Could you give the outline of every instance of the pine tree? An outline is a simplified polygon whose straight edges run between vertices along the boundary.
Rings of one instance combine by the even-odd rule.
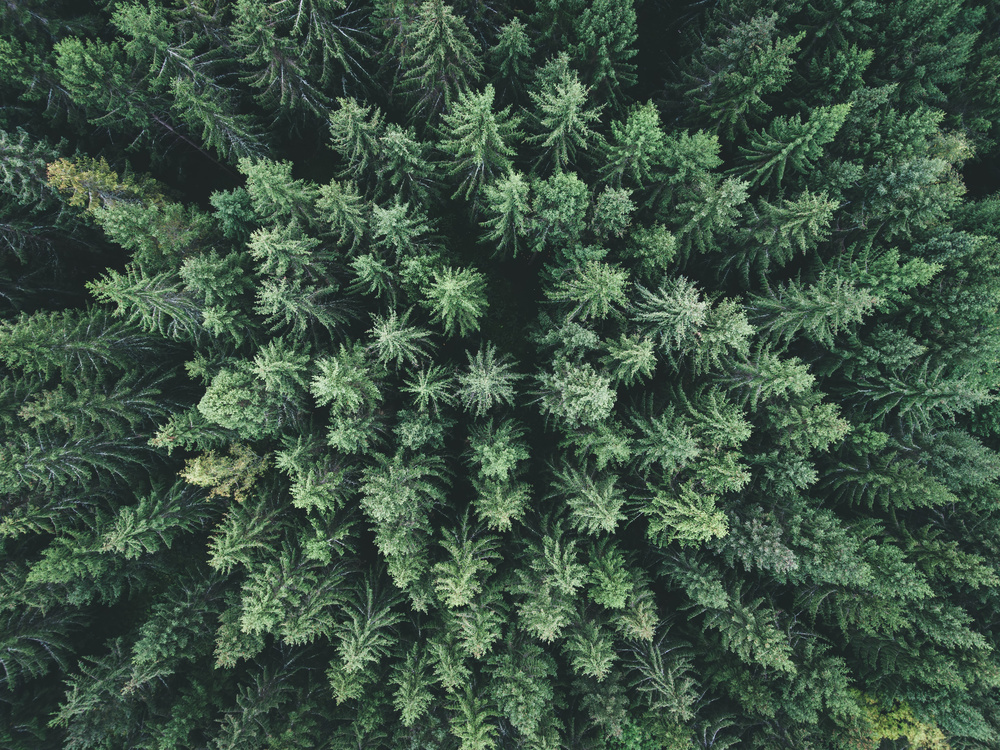
[[[570,523],[576,528],[591,535],[595,535],[601,532],[612,533],[625,517],[620,511],[625,500],[621,488],[616,487],[616,477],[612,475],[595,477],[586,471],[565,462],[561,466],[553,471],[554,478],[553,489],[555,496],[563,498],[571,510]]]
[[[496,716],[484,698],[479,697],[474,693],[472,685],[466,684],[464,692],[453,697],[454,714],[451,720],[451,732],[460,742],[461,750],[490,750],[496,747],[495,738],[498,733],[496,726],[489,721]]]
[[[448,556],[430,569],[434,577],[434,590],[446,608],[452,609],[469,605],[482,590],[483,582],[495,569],[491,561],[497,558],[497,536],[483,534],[475,528],[471,528],[467,513],[457,527],[446,532],[440,544]]]
[[[334,414],[344,414],[372,409],[381,396],[373,368],[367,363],[363,348],[357,345],[350,347],[342,346],[335,356],[322,359],[317,362],[319,372],[312,378],[310,390],[320,406],[330,405]]]
[[[624,253],[628,259],[632,261],[633,273],[641,280],[650,283],[667,269],[676,255],[677,238],[661,224],[657,223],[650,227],[638,227],[631,232]]]
[[[112,381],[108,379],[81,379],[74,383],[62,383],[52,390],[36,392],[24,402],[18,413],[25,425],[43,431],[49,424],[75,437],[83,437],[89,434],[104,432],[112,437],[121,438],[134,434],[145,424],[167,416],[173,404],[163,396],[164,377],[144,377],[131,373]]]
[[[129,38],[123,45],[124,50],[136,63],[148,66],[150,74],[160,89],[166,85],[162,80],[183,78],[189,80],[206,78],[206,66],[192,50],[191,39],[179,44],[175,43],[174,35],[175,29],[171,27],[170,20],[162,7],[156,4],[147,5],[130,4],[115,9],[111,22],[123,36]]]
[[[581,13],[574,18],[574,29],[577,42],[572,51],[578,59],[585,60],[592,66],[588,76],[590,85],[605,95],[613,106],[618,106],[620,98],[625,99],[623,90],[636,83],[636,65],[630,61],[637,55],[633,46],[637,40],[637,18],[633,3],[628,0],[598,0],[583,6]]]
[[[947,374],[943,367],[932,369],[926,364],[908,371],[889,373],[875,373],[850,387],[848,394],[852,399],[863,399],[869,407],[870,419],[881,420],[893,415],[904,429],[911,430],[915,429],[922,430],[952,420],[954,416],[970,410],[981,404],[989,403],[994,396],[963,377]]]
[[[391,362],[397,368],[405,361],[414,366],[422,359],[428,356],[430,334],[425,330],[409,324],[410,311],[405,312],[401,318],[393,310],[387,317],[375,316],[373,320],[373,326],[370,332],[373,340],[372,346],[380,363],[384,365]]]
[[[530,204],[529,200],[530,186],[522,173],[512,171],[506,176],[484,186],[483,191],[484,211],[488,218],[481,222],[484,230],[480,241],[484,243],[495,243],[498,249],[515,257],[524,245],[524,239],[530,231]]]
[[[325,117],[330,102],[321,89],[323,78],[329,74],[322,70],[315,78],[311,73],[309,59],[311,50],[299,41],[286,34],[278,22],[279,16],[266,0],[239,0],[231,29],[233,51],[243,60],[242,81],[260,92],[255,97],[265,107],[293,112],[302,110],[318,117]],[[299,5],[299,18],[308,18],[310,14],[301,11],[316,8],[318,3],[309,2]],[[338,43],[344,38],[338,34],[326,34],[320,36]],[[328,46],[323,44],[324,64]],[[295,24],[300,30],[304,24],[300,21]],[[272,3],[278,7],[284,3]]]
[[[333,258],[332,253],[323,248],[320,240],[307,235],[298,221],[294,219],[286,225],[259,229],[252,234],[248,246],[250,256],[257,262],[257,271],[261,276],[304,278],[310,280],[320,279],[327,277],[326,266]]]
[[[632,213],[637,209],[631,198],[631,191],[622,188],[616,189],[607,187],[596,197],[591,224],[592,229],[597,236],[603,240],[613,237],[620,238],[625,234],[632,220]]]
[[[726,260],[727,267],[737,266],[745,282],[749,283],[752,271],[761,276],[767,273],[772,265],[783,266],[790,262],[796,253],[805,253],[815,249],[818,244],[829,237],[829,228],[839,204],[824,193],[814,194],[805,191],[796,199],[782,199],[777,205],[761,200],[756,208],[750,211],[750,226],[740,249]]]
[[[123,274],[110,269],[103,278],[88,283],[88,288],[99,301],[117,304],[116,316],[125,317],[129,324],[137,325],[149,332],[155,332],[165,337],[185,341],[197,339],[202,331],[201,318],[199,306],[174,274],[164,273],[149,277],[133,267]]]
[[[211,451],[188,460],[180,475],[187,483],[209,489],[209,497],[215,496],[231,498],[240,503],[244,500],[258,478],[266,469],[269,463],[269,458],[260,456],[244,444],[234,444],[230,448],[228,457],[220,456]]]
[[[442,462],[432,456],[419,456],[409,459],[398,453],[391,458],[378,456],[376,465],[365,470],[362,488],[362,508],[376,526],[376,544],[387,560],[390,574],[398,587],[409,590],[427,571],[427,537],[430,531],[429,516],[432,509],[444,501]]]
[[[603,360],[604,365],[611,373],[611,377],[615,382],[630,386],[638,380],[648,379],[653,373],[657,364],[653,339],[648,337],[632,336],[623,335],[619,339],[606,342],[607,354]]]
[[[263,221],[273,221],[297,219],[305,226],[312,226],[316,220],[313,204],[316,200],[318,191],[316,186],[301,180],[292,179],[292,162],[244,158],[238,162],[239,169],[247,179],[246,189],[249,194],[255,214]]]
[[[331,232],[336,235],[338,243],[351,251],[357,248],[366,234],[368,222],[367,216],[368,208],[353,182],[341,183],[334,180],[320,187],[316,207],[321,214],[323,220],[330,224]]]
[[[705,542],[715,537],[724,537],[728,532],[728,521],[725,514],[716,508],[717,496],[699,494],[690,484],[681,486],[679,494],[656,492],[648,509],[649,526],[648,531],[649,538],[661,547],[676,541],[682,546],[694,545]]]
[[[649,417],[637,416],[632,420],[639,432],[634,459],[639,469],[648,477],[651,467],[658,466],[665,478],[670,478],[689,466],[701,455],[704,449],[697,438],[691,424],[671,406],[667,406],[659,417]]]
[[[406,727],[410,727],[425,715],[433,702],[433,697],[429,689],[432,684],[428,671],[430,658],[426,651],[415,645],[407,652],[405,662],[395,664],[392,682],[397,687],[394,699],[394,706],[401,715],[401,720]]]
[[[485,295],[485,279],[480,272],[470,269],[457,270],[447,266],[439,272],[434,272],[433,282],[425,292],[426,297],[425,304],[431,311],[433,320],[442,324],[445,334],[450,336],[456,333],[463,337],[478,330],[480,326],[479,320],[483,315],[487,306]]]
[[[609,633],[592,620],[584,619],[574,627],[565,644],[564,650],[575,672],[579,675],[590,677],[600,682],[608,676],[617,657],[613,641]]]
[[[239,367],[221,369],[213,376],[209,385],[198,404],[198,411],[211,422],[238,433],[247,440],[254,440],[275,434],[280,428],[281,407],[273,398],[269,398],[263,383],[257,379],[247,363],[240,363]]]
[[[621,185],[625,177],[625,183],[640,188],[660,178],[662,166],[667,158],[668,143],[660,122],[659,112],[651,101],[642,106],[634,106],[629,112],[625,122],[613,121],[610,126],[611,136],[605,163],[601,170],[601,177],[615,187]]]
[[[530,39],[523,21],[513,17],[499,29],[495,44],[488,52],[489,58],[496,70],[493,84],[510,86],[515,94],[521,92],[529,68],[532,49]]]
[[[812,111],[807,122],[803,123],[800,116],[792,118],[777,117],[773,120],[766,131],[751,134],[748,148],[740,148],[747,163],[739,172],[745,176],[751,176],[751,183],[774,181],[777,185],[783,181],[787,167],[798,173],[804,173],[821,155],[823,146],[832,141],[842,126],[851,108],[850,104],[816,108]]]
[[[250,284],[244,267],[245,257],[239,253],[230,253],[221,257],[216,250],[187,257],[180,268],[179,275],[187,290],[195,294],[207,306],[220,305],[233,302],[249,289]]]
[[[130,70],[123,48],[118,44],[67,36],[55,46],[57,74],[61,86],[75,103],[91,114],[92,123],[120,130],[125,122],[134,130],[143,133],[159,131],[160,135],[168,134],[198,149],[198,145],[175,127],[176,123],[164,112],[167,108],[162,96],[158,97],[141,75]]]
[[[693,101],[697,119],[700,123],[717,123],[720,128],[731,131],[735,124],[745,121],[747,116],[756,116],[768,111],[769,107],[763,97],[780,90],[790,80],[794,56],[805,36],[805,32],[783,38],[779,36],[777,12],[769,15],[762,14],[724,30],[715,44],[703,46],[685,72],[684,97]]]
[[[533,186],[532,217],[533,251],[539,252],[546,248],[563,251],[576,245],[586,229],[586,213],[590,203],[590,195],[586,184],[574,173],[558,172],[546,180],[536,182]]]
[[[290,281],[285,277],[278,281],[268,280],[258,290],[255,311],[266,317],[271,331],[286,329],[298,334],[308,331],[318,331],[318,326],[328,332],[339,328],[347,319],[346,312],[341,305],[329,299],[337,291],[335,287],[318,287],[308,286],[297,280]]]
[[[552,643],[575,618],[573,598],[584,583],[587,569],[579,562],[577,546],[574,540],[566,538],[560,525],[555,526],[536,541],[530,542],[528,549],[529,555],[524,558],[526,565],[515,571],[517,581],[512,590],[518,597],[518,619],[522,628],[543,642]]]
[[[551,683],[556,674],[556,665],[552,657],[536,644],[527,641],[523,638],[511,635],[506,639],[498,653],[490,657],[490,693],[503,715],[512,726],[527,738],[537,737],[543,724],[546,707],[551,704],[555,694]]]
[[[589,261],[584,265],[566,273],[546,295],[553,302],[575,303],[575,307],[566,315],[567,320],[578,319],[586,321],[591,318],[602,319],[617,313],[617,308],[625,306],[628,277],[627,271],[599,261]]]
[[[47,612],[34,609],[25,609],[19,612],[6,611],[0,620],[0,663],[4,676],[2,682],[6,690],[16,690],[22,685],[49,672],[53,665],[62,669],[66,668],[65,656],[71,649],[70,635],[80,624],[80,613],[72,610],[58,609]]]
[[[535,377],[539,384],[538,399],[542,412],[559,420],[564,427],[592,426],[608,420],[616,401],[616,393],[611,387],[610,378],[595,370],[590,364],[576,365],[559,361],[551,373],[545,372]]]
[[[330,112],[329,119],[330,144],[333,150],[348,163],[344,171],[357,179],[367,176],[373,168],[378,154],[378,143],[385,130],[383,113],[375,106],[364,106],[353,98],[338,98],[338,108]]]
[[[474,354],[467,352],[468,370],[458,375],[458,395],[466,409],[475,412],[476,416],[484,416],[494,405],[501,404],[513,405],[515,394],[514,384],[522,377],[512,371],[512,363],[509,358],[503,355],[498,357],[496,348],[489,344]]]
[[[107,366],[128,370],[136,360],[143,360],[156,350],[155,340],[129,323],[113,321],[106,312],[97,307],[79,311],[41,311],[31,315],[23,314],[15,321],[0,321],[0,358],[8,367],[21,369],[30,373],[44,373],[48,378],[58,371],[66,374],[82,371],[92,373],[101,371]]]
[[[46,179],[47,165],[57,160],[60,147],[53,148],[44,141],[34,141],[25,130],[19,128],[12,132],[0,129],[0,191],[13,197],[19,204],[26,205],[35,204],[37,208],[42,208],[58,201]]]
[[[743,353],[726,363],[724,374],[718,375],[719,382],[730,391],[740,395],[744,403],[749,403],[754,410],[762,401],[791,394],[796,395],[808,392],[815,380],[808,367],[796,358],[783,359],[765,347],[761,347],[751,352]]]
[[[685,261],[691,258],[694,252],[707,253],[718,250],[721,244],[721,239],[731,232],[742,215],[740,208],[748,199],[748,183],[734,178],[706,180],[692,189],[691,198],[678,206],[676,210],[685,220],[676,231],[679,242],[680,255]]]
[[[477,53],[478,45],[461,16],[456,15],[452,7],[441,0],[427,0],[418,7],[416,14],[405,30],[405,51],[400,62],[405,72],[401,81],[402,86],[416,100],[410,116],[427,115],[431,118],[439,112],[450,112],[454,106],[462,107],[464,97],[482,73],[482,64]],[[490,91],[488,108],[492,103],[492,87]]]
[[[838,275],[822,273],[813,285],[806,287],[795,280],[777,290],[770,290],[769,296],[754,296],[748,306],[751,321],[758,330],[771,334],[780,341],[787,342],[800,335],[832,347],[835,336],[842,330],[855,328],[880,301],[867,290],[856,286]]]
[[[232,163],[245,158],[262,157],[267,151],[267,140],[259,125],[251,116],[239,113],[232,99],[217,87],[211,84],[198,85],[190,81],[179,78],[174,80],[172,88],[174,111],[179,121],[184,123],[193,134],[200,130],[199,140],[208,148],[212,149]]]
[[[301,645],[322,637],[329,637],[335,628],[332,607],[342,600],[343,594],[329,579],[330,575],[339,572],[337,566],[329,567],[318,561],[306,559],[296,548],[286,544],[282,548],[279,556],[256,565],[242,586],[240,628],[247,634],[271,633],[290,645]]]
[[[216,528],[208,546],[209,557],[208,562],[210,567],[228,575],[238,564],[247,569],[252,568],[259,557],[274,549],[274,545],[287,523],[287,519],[283,518],[278,505],[267,502],[266,493],[257,493],[246,502],[231,507]]]
[[[597,142],[597,135],[591,124],[600,119],[601,107],[586,107],[589,89],[581,83],[575,71],[570,69],[568,56],[564,53],[554,58],[537,72],[535,90],[528,93],[536,111],[533,129],[539,132],[528,138],[529,142],[537,143],[544,151],[538,162],[549,161],[556,172],[573,166],[578,150],[586,151]]]
[[[140,498],[136,506],[123,506],[104,532],[101,539],[101,550],[121,555],[128,559],[137,559],[143,555],[171,548],[178,536],[194,529],[203,528],[207,521],[216,515],[215,508],[183,482],[176,482],[168,487],[155,487],[152,492]]]
[[[439,181],[437,173],[437,165],[432,159],[432,146],[428,143],[417,139],[413,127],[406,130],[390,123],[378,143],[382,165],[376,170],[379,181],[379,194],[391,192],[420,204],[429,203],[431,199],[437,197]]]
[[[152,180],[118,175],[103,158],[99,159],[80,158],[75,160],[59,159],[47,165],[47,182],[61,193],[68,194],[67,203],[71,206],[82,207],[91,212],[120,203],[159,203],[164,200],[159,188]]]
[[[186,257],[199,253],[208,244],[211,231],[210,218],[197,209],[170,202],[154,203],[145,205],[129,202],[116,202],[106,207],[96,209],[93,213],[94,218],[108,238],[124,249],[132,252],[131,259],[134,265],[148,275],[154,275],[162,271],[173,271]]]
[[[479,93],[464,91],[458,95],[452,107],[443,117],[443,135],[438,147],[454,160],[449,170],[452,175],[461,176],[461,181],[453,196],[461,194],[467,199],[496,176],[509,173],[512,167],[511,157],[515,153],[509,142],[517,139],[519,119],[512,115],[510,106],[498,112],[494,111],[495,90],[490,83]]]
[[[52,720],[54,726],[62,727],[78,747],[94,747],[105,741],[110,731],[127,742],[135,741],[140,733],[139,708],[142,704],[140,695],[123,696],[122,691],[130,670],[129,660],[125,653],[123,639],[119,637],[110,642],[107,653],[99,657],[90,657],[79,664],[77,673],[68,680],[66,696]]]
[[[664,283],[655,293],[638,286],[639,295],[642,301],[634,307],[633,316],[636,322],[643,326],[647,335],[659,340],[660,346],[666,350],[683,348],[695,332],[702,328],[707,321],[710,307],[693,282],[680,276]]]
[[[422,412],[430,411],[435,412],[439,411],[442,407],[452,405],[456,399],[453,390],[453,377],[442,367],[436,365],[421,369],[414,374],[413,379],[405,381],[401,388],[403,392],[411,394],[418,409]]]

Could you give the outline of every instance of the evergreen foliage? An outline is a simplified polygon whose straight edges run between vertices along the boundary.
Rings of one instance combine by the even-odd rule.
[[[588,1],[217,0],[17,1],[0,11],[0,746],[14,750],[119,748],[550,750],[1000,748],[1000,406],[1000,201],[996,182],[1000,14],[982,0]]]

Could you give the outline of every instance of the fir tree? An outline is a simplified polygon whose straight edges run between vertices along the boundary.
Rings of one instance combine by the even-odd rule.
[[[484,230],[481,241],[485,243],[496,243],[496,247],[515,256],[522,247],[530,226],[530,205],[529,201],[530,185],[522,173],[513,172],[483,187],[484,209],[488,217],[482,223]]]
[[[591,124],[600,118],[600,107],[586,108],[589,89],[582,84],[575,72],[570,69],[568,56],[563,54],[556,57],[537,73],[536,90],[528,93],[538,114],[533,128],[540,132],[528,139],[544,149],[543,159],[547,156],[556,172],[573,165],[578,150],[585,151],[596,142],[596,135]]]
[[[815,109],[811,112],[808,122],[803,123],[800,117],[789,119],[779,117],[773,120],[766,132],[751,134],[749,147],[741,150],[747,163],[740,173],[751,177],[751,183],[769,180],[772,176],[778,185],[783,181],[787,167],[798,173],[806,172],[812,162],[819,158],[822,146],[832,141],[843,124],[850,110],[850,104]]]
[[[661,748],[996,747],[998,502],[1000,202],[991,197],[1000,64],[996,15],[988,4],[919,0],[635,5],[629,0],[540,0],[528,12],[497,0],[439,0],[66,3],[20,0],[0,16],[0,746],[16,748]]]
[[[475,353],[467,352],[468,362],[468,370],[460,373],[458,379],[459,386],[458,395],[467,410],[474,411],[477,416],[481,416],[488,412],[495,404],[513,405],[515,393],[514,383],[521,377],[512,371],[512,364],[508,358],[502,355],[498,357],[495,346],[488,345]]]
[[[778,30],[778,13],[762,14],[724,30],[717,42],[700,49],[686,71],[685,95],[695,102],[695,116],[699,122],[718,123],[719,127],[728,130],[747,117],[767,112],[769,108],[763,97],[781,89],[790,80],[794,54],[803,40],[805,32],[782,38]]]
[[[453,107],[443,116],[444,134],[439,147],[454,160],[449,173],[462,177],[455,195],[463,194],[466,199],[495,176],[508,173],[512,165],[510,157],[515,153],[509,142],[517,138],[519,120],[508,107],[498,112],[494,111],[495,92],[491,83],[481,93],[462,92],[457,98]]]
[[[470,269],[456,270],[448,266],[440,272],[434,272],[433,282],[426,291],[426,306],[430,308],[433,320],[442,324],[445,334],[449,336],[457,332],[461,337],[479,329],[479,321],[488,305],[485,296],[485,280],[480,272]]]
[[[400,62],[405,72],[400,83],[416,100],[411,115],[426,114],[432,116],[441,111],[449,112],[470,89],[482,73],[482,63],[476,53],[478,46],[461,16],[457,16],[451,6],[440,0],[428,0],[418,7],[415,16],[406,28],[405,52]]]

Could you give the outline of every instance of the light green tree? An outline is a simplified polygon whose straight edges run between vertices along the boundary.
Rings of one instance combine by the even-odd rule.
[[[538,145],[543,152],[537,161],[550,163],[556,172],[572,166],[576,160],[578,151],[587,151],[599,142],[593,124],[600,119],[602,107],[588,105],[589,88],[581,83],[576,72],[569,67],[569,56],[563,53],[554,58],[537,72],[535,90],[528,92],[534,106],[532,128],[537,133],[529,137],[528,141]]]
[[[468,368],[458,375],[458,395],[464,407],[478,416],[483,416],[495,405],[505,404],[509,406],[514,404],[516,381],[522,377],[513,371],[513,362],[505,355],[497,356],[497,348],[490,343],[473,354],[467,351]]]
[[[482,187],[498,176],[508,174],[512,168],[511,158],[515,153],[512,143],[519,135],[519,118],[512,115],[510,105],[501,111],[494,111],[495,89],[490,83],[479,93],[470,91],[461,93],[451,108],[443,117],[443,135],[438,147],[453,160],[449,169],[451,175],[461,177],[454,196],[462,195],[467,199]]]
[[[433,273],[433,281],[425,291],[426,298],[423,304],[430,309],[433,320],[442,324],[445,334],[450,336],[456,333],[463,337],[479,329],[480,320],[487,308],[485,276],[473,269],[456,269],[447,267]]]

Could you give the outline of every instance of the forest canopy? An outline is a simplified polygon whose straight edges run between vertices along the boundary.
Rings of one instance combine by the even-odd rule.
[[[987,0],[536,0],[73,0],[16,0],[0,9],[0,747],[13,749],[546,750],[1000,748],[1000,194],[1000,6]]]

